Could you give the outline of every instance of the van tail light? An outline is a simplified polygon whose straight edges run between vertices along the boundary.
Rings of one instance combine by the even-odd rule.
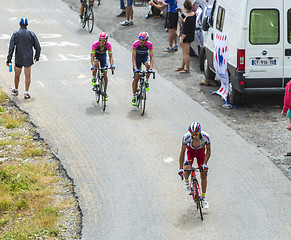
[[[245,71],[245,49],[237,49],[237,71]]]

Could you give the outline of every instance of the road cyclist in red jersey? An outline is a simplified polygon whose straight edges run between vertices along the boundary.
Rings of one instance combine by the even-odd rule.
[[[132,88],[133,94],[132,105],[136,107],[136,92],[141,69],[141,64],[145,65],[147,71],[145,84],[146,88],[146,91],[149,91],[149,85],[148,80],[153,70],[152,70],[154,62],[153,48],[153,44],[149,41],[148,42],[149,34],[146,32],[141,32],[139,35],[138,40],[133,43],[132,50],[132,60],[134,75],[134,79],[132,83]]]
[[[112,47],[110,43],[108,41],[108,34],[102,31],[99,35],[99,41],[97,41],[92,44],[91,59],[92,68],[93,72],[93,77],[92,79],[93,91],[95,86],[96,88],[96,77],[97,69],[100,68],[104,69],[105,68],[104,72],[105,88],[106,90],[107,88],[108,82],[107,71],[108,65],[107,60],[107,56],[106,52],[108,51],[109,61],[111,70],[114,70],[115,68],[113,64]],[[108,96],[106,93],[106,101],[108,100]]]
[[[208,166],[207,164],[211,154],[211,147],[209,135],[205,132],[201,130],[201,126],[198,122],[194,122],[190,124],[187,133],[183,136],[179,162],[180,169],[177,174],[184,176],[185,190],[187,194],[191,194],[191,188],[189,183],[189,179],[190,171],[184,171],[184,169],[191,169],[195,157],[197,160],[197,166],[204,170],[200,172],[202,191],[202,200],[203,208],[207,208],[209,207],[208,203],[206,199],[207,177],[206,173],[208,170]]]

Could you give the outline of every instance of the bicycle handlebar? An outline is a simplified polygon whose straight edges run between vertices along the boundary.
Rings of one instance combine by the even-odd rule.
[[[207,174],[208,170],[204,170],[203,168],[199,167],[197,168],[193,167],[190,169],[184,169],[184,171],[189,171],[187,172],[195,171],[204,172],[207,177]],[[179,175],[183,181],[184,178],[182,173],[181,175]]]

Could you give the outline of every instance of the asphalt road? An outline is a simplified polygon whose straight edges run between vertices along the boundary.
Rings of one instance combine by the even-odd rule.
[[[183,92],[158,74],[151,84],[145,116],[141,116],[131,105],[131,53],[112,39],[116,70],[114,76],[110,75],[108,108],[104,114],[94,100],[94,95],[91,89],[89,56],[91,46],[100,31],[96,27],[92,35],[77,25],[78,15],[60,0],[42,1],[33,0],[19,1],[0,1],[0,11],[2,18],[0,37],[1,76],[0,83],[8,92],[13,82],[13,74],[9,73],[5,63],[10,35],[17,29],[19,19],[24,16],[28,18],[29,28],[37,34],[42,47],[42,56],[40,62],[34,65],[32,71],[31,100],[23,100],[24,81],[22,77],[19,96],[10,98],[30,115],[31,119],[39,128],[41,134],[51,146],[74,181],[76,193],[79,199],[83,217],[82,239],[187,239],[191,238],[208,239],[291,239],[291,183],[262,153],[242,139],[239,135]],[[188,124],[195,120],[201,122],[203,129],[210,134],[212,145],[212,155],[209,163],[210,171],[208,175],[209,184],[207,196],[210,207],[205,214],[205,221],[201,221],[190,197],[185,194],[183,184],[177,174],[179,153],[182,137],[187,130]]]

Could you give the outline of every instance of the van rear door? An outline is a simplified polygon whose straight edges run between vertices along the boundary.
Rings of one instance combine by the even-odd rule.
[[[283,83],[283,36],[282,31],[284,22],[283,21],[283,16],[282,12],[283,6],[283,0],[276,1],[276,5],[273,1],[267,0],[263,1],[248,1],[246,22],[247,22],[245,58],[245,67],[246,87],[260,87],[264,88],[277,87],[282,87]]]
[[[285,24],[284,31],[284,73],[285,85],[290,79],[291,81],[291,1],[289,0],[285,0],[284,7],[284,26]]]

